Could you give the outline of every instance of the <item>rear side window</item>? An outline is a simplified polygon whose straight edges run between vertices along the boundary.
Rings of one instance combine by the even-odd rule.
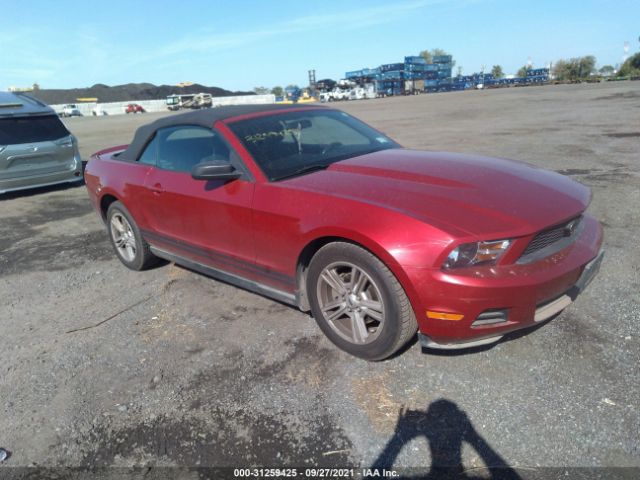
[[[151,165],[156,165],[158,137],[156,135],[148,144],[138,160],[139,164],[140,163]]]
[[[152,153],[155,149],[156,166],[163,169],[179,172],[191,172],[192,168],[199,163],[219,160],[230,162],[230,151],[226,144],[215,132],[210,129],[194,126],[178,126],[159,130],[154,138],[140,158],[145,163],[153,163],[146,157],[148,149]]]
[[[47,115],[45,116],[39,116],[0,118],[0,145],[6,145],[41,142],[45,141],[58,140],[71,134],[56,115]]]

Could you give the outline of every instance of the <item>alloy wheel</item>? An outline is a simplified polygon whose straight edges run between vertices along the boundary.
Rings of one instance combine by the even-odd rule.
[[[351,343],[361,345],[373,342],[381,333],[385,320],[385,308],[380,289],[371,276],[361,268],[351,263],[345,262],[335,262],[324,268],[317,281],[317,296],[320,309],[324,318],[331,328],[341,337]]]
[[[125,216],[118,212],[117,212],[112,215],[110,223],[110,229],[114,244],[119,255],[127,262],[131,262],[135,259],[136,253],[136,239],[132,228]]]

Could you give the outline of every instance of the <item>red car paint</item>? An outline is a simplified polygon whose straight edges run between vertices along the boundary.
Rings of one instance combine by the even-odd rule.
[[[325,170],[270,183],[243,146],[226,125],[238,120],[232,118],[212,124],[237,152],[256,181],[235,180],[207,190],[187,173],[170,172],[134,162],[123,162],[112,156],[127,146],[116,147],[96,153],[88,163],[84,177],[93,206],[104,216],[103,200],[116,198],[128,208],[149,243],[198,262],[302,298],[304,283],[298,266],[306,251],[328,238],[340,238],[359,244],[380,258],[399,280],[411,302],[421,333],[440,344],[454,344],[491,337],[534,324],[535,308],[567,292],[577,282],[586,264],[596,257],[602,244],[602,226],[585,211],[590,201],[590,190],[567,177],[519,162],[468,155],[395,149],[364,155],[335,163]],[[451,250],[463,242],[514,238],[513,244],[497,264],[447,271],[440,268]],[[516,261],[537,233],[583,214],[582,229],[576,240],[564,249],[533,263],[520,264]],[[494,309],[509,309],[508,322],[472,328],[471,324],[481,312]],[[464,320],[455,321],[427,318],[426,310],[464,314]]]

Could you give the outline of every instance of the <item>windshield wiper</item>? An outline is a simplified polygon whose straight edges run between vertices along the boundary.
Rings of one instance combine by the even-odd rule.
[[[327,168],[331,163],[324,163],[320,164],[314,164],[305,166],[283,176],[279,177],[275,179],[277,181],[297,176],[315,171],[323,170]]]

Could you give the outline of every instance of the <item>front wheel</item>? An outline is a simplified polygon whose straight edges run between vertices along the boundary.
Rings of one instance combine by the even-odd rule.
[[[321,248],[312,259],[307,277],[307,291],[313,315],[321,329],[333,343],[343,350],[355,356],[372,361],[381,360],[390,356],[407,343],[417,330],[417,323],[409,301],[402,287],[391,271],[376,257],[369,252],[353,244],[336,241]]]
[[[109,207],[107,213],[107,226],[112,245],[118,257],[123,264],[130,269],[139,271],[147,269],[157,263],[158,259],[151,252],[149,244],[144,240],[138,227],[126,207],[120,201],[115,201]]]

